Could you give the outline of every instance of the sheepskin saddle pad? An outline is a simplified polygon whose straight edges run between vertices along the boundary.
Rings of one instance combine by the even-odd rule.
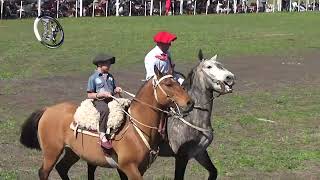
[[[92,99],[87,99],[83,101],[82,101],[80,105],[77,109],[74,115],[74,119],[73,126],[75,126],[79,129],[87,130],[91,132],[98,132],[99,128],[99,124],[100,114],[95,107]],[[109,111],[107,126],[107,132],[112,130],[113,131],[117,131],[117,129],[121,126],[125,119],[125,116],[124,109],[130,106],[131,100],[123,98],[119,98],[117,99],[112,101],[108,103]]]

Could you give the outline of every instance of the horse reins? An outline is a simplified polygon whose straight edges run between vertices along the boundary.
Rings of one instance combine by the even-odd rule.
[[[155,107],[149,104],[139,100],[136,97],[135,99],[135,95],[124,90],[121,90],[130,96],[132,96],[134,100],[151,108],[155,109],[164,113],[172,115],[173,117],[178,119],[187,125],[199,131],[204,132],[213,131],[210,129],[205,129],[194,125],[188,122],[184,119],[180,116],[182,116],[180,112],[176,112],[172,109],[171,108],[171,112]],[[158,130],[159,128],[147,125],[143,123],[142,123],[133,117],[131,116],[132,115],[124,110],[123,111],[124,113],[128,115],[131,119],[134,127],[135,128],[145,144],[150,151],[152,151],[152,150],[149,144],[143,135],[143,131],[138,128],[136,123],[148,128]],[[155,75],[153,81],[154,94],[157,101],[158,103],[158,100],[156,90],[157,86],[162,92],[162,93],[166,95],[166,97],[171,99],[169,95],[164,91],[160,84],[161,81],[167,78],[173,78],[173,76],[171,75],[168,75],[164,76],[158,80],[157,80]],[[211,102],[215,97],[213,96],[210,100],[210,101],[205,104],[205,105]],[[216,82],[221,83],[221,88],[224,89],[222,86],[223,82],[222,84],[221,80]],[[117,98],[112,96],[112,98],[116,99]],[[177,107],[177,104],[173,101],[176,105]]]
[[[171,75],[166,75],[157,80],[157,76],[154,76],[153,81],[154,84],[153,84],[155,99],[156,99],[158,103],[158,100],[156,90],[157,87],[164,93],[167,98],[168,98],[176,104],[171,98],[163,89],[159,83],[165,79],[169,78],[173,78],[173,76]],[[121,90],[130,96],[132,96],[134,100],[153,109],[157,110],[166,114],[172,114],[170,112],[156,107],[142,101],[136,98],[135,99],[135,95],[124,90]],[[133,117],[128,112],[124,111],[129,117],[137,123],[145,127],[152,129],[158,130],[160,128],[156,127],[150,126],[143,123],[142,123]],[[114,99],[117,100],[117,98],[113,96],[110,96]]]
[[[130,113],[130,108],[128,113],[126,111],[122,109],[123,112],[129,116],[135,130],[136,130],[143,141],[147,148],[150,152],[152,154],[156,154],[159,152],[159,148],[157,151],[153,150],[147,140],[144,136],[144,132],[138,127],[136,123],[137,123],[145,127],[152,129],[159,130],[159,128],[157,127],[150,126],[143,123],[142,123],[133,117],[132,116]],[[157,80],[157,79],[156,75],[155,77],[154,75],[153,84],[155,99],[157,100],[158,103],[158,99],[156,90],[157,86],[167,98],[174,102],[171,98],[163,89],[160,84],[161,81],[167,78],[173,78],[173,76],[171,75],[166,75]],[[171,113],[169,112],[153,106],[149,104],[139,100],[136,98],[132,99],[140,103],[149,107],[157,110],[164,113],[169,114]],[[136,97],[133,94],[123,90],[125,93],[133,97]],[[117,98],[113,96],[111,96],[111,97],[117,101]]]
[[[181,114],[179,111],[178,113],[173,110],[172,108],[170,112],[169,112],[153,106],[137,99],[136,98],[132,99],[143,104],[147,106],[165,113],[171,115],[176,118],[177,118],[187,125],[191,127],[200,131],[205,132],[211,131],[211,130],[198,127],[190,123],[183,119]],[[154,85],[155,97],[157,100],[156,91],[156,87],[158,86],[163,93],[168,97],[169,97],[167,94],[160,85],[160,82],[165,79],[168,78],[173,78],[173,76],[171,75],[167,75],[165,76],[164,76],[158,80],[154,76]],[[133,120],[143,126],[146,127],[153,129],[157,129],[158,130],[159,128],[146,125],[140,122],[134,118],[128,113],[125,111],[124,111],[127,115],[131,117],[132,119]],[[123,90],[125,93],[133,97],[136,97],[133,94]],[[210,100],[210,101],[205,104],[207,104],[215,98],[214,95]],[[134,122],[134,126],[137,126],[135,124]],[[178,105],[175,102],[176,106]],[[139,130],[141,131],[140,128]],[[220,80],[219,82],[221,82]],[[138,127],[134,127],[136,128]]]

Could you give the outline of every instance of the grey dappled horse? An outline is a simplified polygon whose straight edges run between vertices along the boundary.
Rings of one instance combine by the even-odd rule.
[[[167,130],[169,142],[160,146],[160,156],[175,156],[175,180],[183,179],[186,167],[189,159],[194,158],[205,168],[209,171],[209,179],[217,179],[217,170],[210,159],[207,150],[206,150],[213,140],[213,131],[211,123],[214,96],[215,92],[220,95],[232,92],[232,87],[235,82],[235,76],[231,72],[224,68],[222,64],[216,61],[217,55],[209,59],[204,59],[201,50],[199,52],[199,58],[200,62],[191,70],[183,84],[183,85],[188,93],[193,99],[195,103],[194,109],[183,118],[185,122],[174,117],[170,117],[167,122]]]

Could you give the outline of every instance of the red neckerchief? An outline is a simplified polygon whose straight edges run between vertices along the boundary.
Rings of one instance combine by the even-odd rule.
[[[156,55],[155,57],[160,60],[163,61],[167,61],[168,59],[168,55],[164,53],[160,54],[162,55]]]

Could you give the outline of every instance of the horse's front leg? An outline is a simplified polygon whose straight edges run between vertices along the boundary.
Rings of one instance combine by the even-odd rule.
[[[186,157],[180,156],[176,156],[175,159],[175,178],[173,179],[178,180],[183,180],[184,178],[185,170],[188,163],[188,158]]]
[[[217,170],[213,163],[212,162],[209,156],[207,151],[206,150],[198,154],[195,158],[205,169],[209,171],[209,175],[208,179],[210,180],[214,180],[217,179]]]
[[[128,180],[128,178],[124,172],[123,172],[119,169],[117,169],[119,175],[121,180]]]
[[[120,168],[121,171],[120,172],[122,171],[126,175],[129,180],[143,180],[143,178],[139,170],[137,165],[135,164],[125,164],[127,165],[122,165]]]

